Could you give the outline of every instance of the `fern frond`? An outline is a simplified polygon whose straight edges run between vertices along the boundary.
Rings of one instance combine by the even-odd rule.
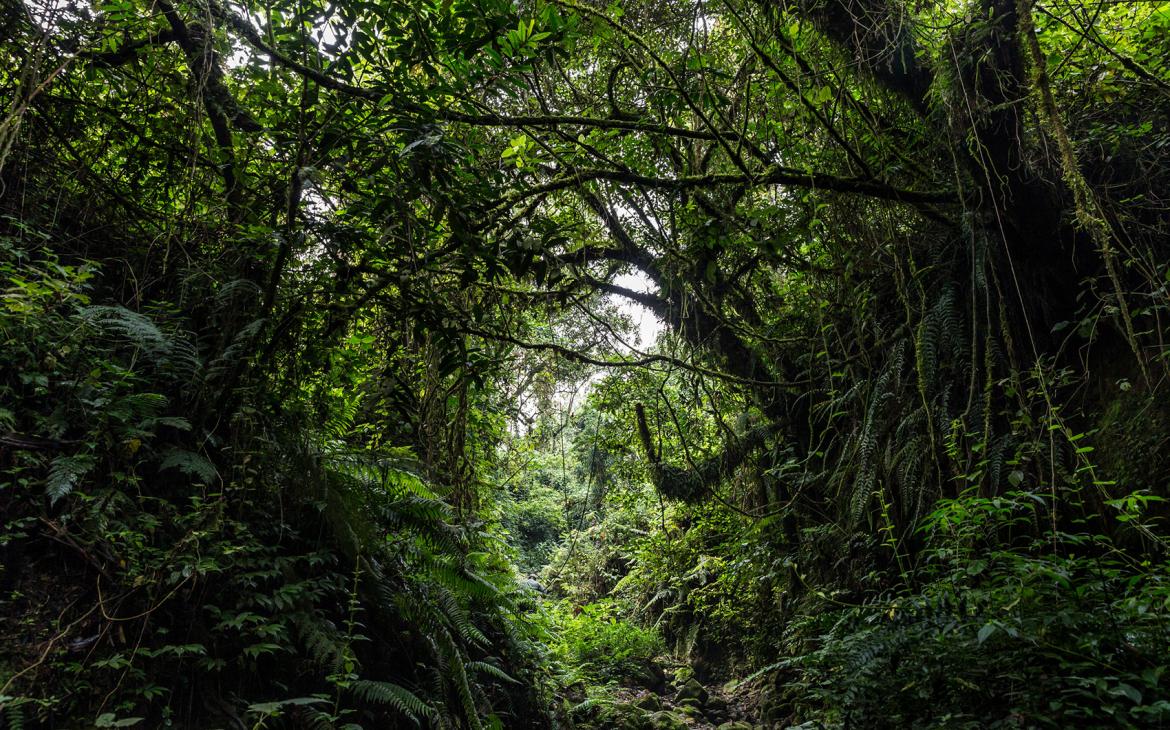
[[[218,475],[216,468],[208,459],[199,454],[179,448],[172,448],[165,453],[159,464],[159,469],[164,470],[173,468],[192,478],[209,485],[214,483]]]
[[[599,697],[589,697],[584,700],[572,706],[569,710],[569,715],[580,715],[594,710],[612,706],[614,701]]]
[[[452,565],[445,563],[437,563],[428,573],[428,577],[438,582],[448,589],[461,596],[490,601],[496,598],[500,593],[499,589],[481,576],[465,567]]]
[[[0,696],[0,708],[3,712],[3,718],[9,730],[22,730],[25,726],[25,716],[23,708],[22,710],[23,701],[19,698],[14,699]]]
[[[335,670],[341,667],[345,650],[344,640],[332,625],[323,621],[319,615],[296,614],[293,618],[294,625],[309,657],[318,664]]]
[[[896,344],[890,357],[884,365],[874,385],[858,439],[858,460],[857,471],[847,507],[850,520],[855,524],[861,521],[876,489],[877,479],[877,450],[881,433],[885,432],[890,419],[885,407],[894,397],[901,386],[901,376],[905,365],[906,343],[904,339]]]
[[[121,306],[104,306],[94,305],[83,308],[81,312],[82,318],[115,337],[150,354],[157,359],[161,359],[171,352],[172,345],[170,340],[149,317]]]
[[[339,730],[330,715],[322,711],[311,708],[305,708],[301,713],[302,720],[310,730]]]
[[[195,336],[189,332],[178,332],[170,338],[171,348],[165,364],[167,373],[187,386],[195,386],[200,383],[203,375],[204,364],[200,356]]]
[[[473,730],[482,730],[480,717],[465,667],[465,661],[457,647],[449,643],[445,642],[440,645],[442,651],[446,656],[447,662],[453,673],[452,679],[457,695],[460,700],[464,718]]]
[[[482,672],[507,683],[514,684],[520,684],[520,682],[495,665],[482,661],[470,661],[466,666],[469,670]]]
[[[78,483],[93,467],[96,463],[93,456],[86,454],[64,455],[55,457],[52,461],[46,483],[46,494],[50,500],[50,504],[54,504],[60,499],[72,492]]]
[[[219,286],[213,298],[213,307],[217,313],[222,312],[226,309],[233,308],[238,303],[259,297],[261,293],[260,287],[253,281],[241,278],[229,281]]]
[[[369,680],[357,680],[348,689],[361,701],[372,704],[387,705],[416,723],[422,718],[433,719],[438,715],[435,709],[412,692],[401,686],[390,682]]]
[[[441,609],[443,616],[448,624],[455,629],[459,636],[464,642],[477,645],[484,645],[488,643],[486,636],[473,624],[467,611],[451,591],[441,585],[432,586],[435,596],[436,605]]]
[[[224,351],[208,365],[207,372],[210,378],[220,378],[227,374],[235,364],[247,358],[252,353],[255,340],[268,322],[264,319],[258,319],[252,321],[240,328]]]

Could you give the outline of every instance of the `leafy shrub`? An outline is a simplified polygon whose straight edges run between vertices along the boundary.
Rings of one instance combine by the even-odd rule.
[[[762,540],[759,525],[731,510],[714,505],[700,509],[686,505],[674,505],[665,512],[672,525],[668,531],[656,530],[634,542],[629,570],[613,589],[613,595],[634,607],[661,630],[671,649],[698,666],[718,665],[722,670],[734,670],[737,663],[746,662],[759,646],[774,647],[775,627],[768,622],[780,622],[775,596],[783,586],[784,571],[769,542]]]
[[[355,422],[335,403],[320,420],[302,402],[287,403],[283,413],[258,397],[231,431],[234,453],[202,429],[194,406],[206,381],[180,316],[91,304],[100,294],[96,266],[64,266],[47,253],[36,259],[0,236],[0,515],[0,702],[0,726],[76,727],[267,726],[269,719],[298,727],[499,726],[493,708],[539,725],[534,628],[516,618],[512,569],[487,535],[463,523],[424,476],[408,448],[345,446]]]
[[[799,713],[834,725],[874,727],[1148,727],[1170,722],[1170,693],[1165,648],[1170,640],[1170,573],[1164,565],[1141,564],[1116,551],[1104,536],[1056,533],[1013,549],[980,549],[978,537],[1044,516],[1045,501],[1037,495],[1020,493],[992,499],[972,497],[943,501],[926,525],[932,558],[924,571],[926,581],[917,589],[808,617],[791,634],[813,642],[815,650],[775,666],[789,671],[788,693]]]
[[[511,543],[518,550],[517,565],[522,572],[528,573],[537,571],[548,562],[550,557],[566,528],[566,523],[561,495],[553,488],[539,484],[531,484],[510,503],[504,513],[503,526],[511,537]]]
[[[642,627],[619,617],[619,611],[612,601],[604,601],[574,608],[568,603],[559,604],[554,614],[555,622],[559,630],[559,638],[553,649],[554,655],[573,670],[577,676],[592,682],[604,682],[610,680],[641,680],[646,678],[647,669],[665,648],[660,635],[652,629]]]
[[[543,576],[547,584],[557,593],[580,605],[598,601],[608,596],[628,573],[651,525],[648,513],[638,509],[619,509],[589,516],[591,523],[570,532],[551,555]]]

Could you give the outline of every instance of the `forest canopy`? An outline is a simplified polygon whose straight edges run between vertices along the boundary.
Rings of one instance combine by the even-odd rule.
[[[1170,3],[1133,1],[667,0],[3,0],[0,19],[0,725],[5,727],[368,728],[1159,727],[1170,721],[1168,518],[1170,204]]]

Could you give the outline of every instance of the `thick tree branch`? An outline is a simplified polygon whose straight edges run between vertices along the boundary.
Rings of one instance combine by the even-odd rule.
[[[750,386],[777,388],[795,388],[808,386],[813,381],[807,380],[786,382],[744,378],[730,374],[713,370],[662,354],[647,354],[637,358],[610,360],[593,357],[568,347],[553,343],[530,342],[504,333],[484,330],[462,323],[457,327],[462,333],[513,345],[522,349],[553,352],[571,361],[583,364],[611,368],[642,367],[658,364],[667,364],[673,367],[727,382]]]
[[[833,192],[857,194],[875,198],[914,204],[941,204],[958,202],[958,197],[951,191],[916,191],[902,189],[860,178],[845,178],[817,172],[774,166],[752,175],[715,174],[666,178],[653,177],[620,170],[596,169],[581,169],[504,197],[494,208],[509,207],[533,196],[574,188],[593,181],[606,181],[668,191],[683,191],[731,185],[758,186],[781,185],[810,189],[820,189]]]
[[[848,51],[857,61],[861,68],[888,89],[901,96],[924,117],[927,113],[929,91],[934,75],[919,62],[920,54],[909,12],[898,0],[828,0],[822,3],[812,3],[806,13],[820,31]]]
[[[665,283],[662,270],[656,258],[637,244],[621,222],[616,213],[594,192],[583,188],[578,191],[586,203],[602,220],[610,234],[620,245],[624,260],[640,269],[656,283],[661,286]]]
[[[217,55],[212,48],[208,30],[198,25],[189,26],[167,0],[155,0],[171,28],[174,39],[183,51],[190,73],[193,91],[202,101],[217,144],[224,159],[219,167],[225,186],[225,194],[232,219],[236,218],[242,207],[242,192],[236,177],[234,146],[231,128],[232,124],[248,131],[256,131],[260,127],[243,110],[227,88]]]
[[[33,451],[60,451],[81,443],[79,440],[64,440],[24,435],[13,432],[0,433],[0,445],[18,450]]]
[[[605,293],[620,296],[647,308],[660,317],[665,318],[672,306],[669,301],[653,294],[641,292],[590,277],[584,279],[594,288]]]
[[[767,444],[774,432],[770,426],[757,427],[739,437],[729,439],[719,453],[697,463],[692,468],[684,469],[663,463],[653,448],[652,439],[643,404],[637,403],[635,407],[636,427],[645,457],[650,467],[652,483],[662,496],[674,500],[691,503],[699,502],[707,496],[711,490],[725,480],[753,453]]]
[[[714,311],[712,305],[695,293],[689,293],[678,287],[663,289],[663,278],[657,262],[649,253],[632,245],[621,249],[606,249],[591,247],[575,252],[581,261],[596,260],[610,260],[630,263],[657,278],[661,292],[657,295],[640,293],[586,276],[586,281],[600,290],[630,298],[647,307],[694,346],[705,349],[726,362],[727,377],[737,382],[776,386],[791,379],[764,379],[757,376],[761,373],[771,373],[771,369],[722,316]],[[782,413],[780,401],[774,401],[765,407],[771,418],[779,417]]]
[[[707,131],[689,129],[652,123],[630,118],[603,118],[567,115],[548,115],[508,116],[496,114],[470,114],[448,110],[434,112],[443,121],[464,123],[477,126],[530,127],[559,127],[563,126],[622,130],[706,141],[716,141],[719,136],[735,140],[739,140],[739,134],[731,131],[722,131],[717,135]]]

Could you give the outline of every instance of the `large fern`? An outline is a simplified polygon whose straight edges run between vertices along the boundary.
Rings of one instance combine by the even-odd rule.
[[[848,516],[855,525],[863,519],[876,488],[879,466],[877,459],[878,449],[891,416],[886,407],[897,397],[905,361],[906,341],[900,340],[894,349],[873,386],[865,416],[858,435],[857,458],[857,472],[848,504]]]
[[[194,452],[179,448],[172,448],[165,453],[159,464],[159,470],[175,469],[192,478],[204,484],[211,485],[217,480],[218,473],[213,463],[205,457]]]
[[[126,343],[142,350],[157,360],[162,360],[172,352],[172,343],[155,322],[145,315],[120,306],[93,305],[82,309],[82,318],[109,335],[117,342]]]
[[[86,454],[56,456],[51,462],[45,488],[45,492],[52,504],[71,493],[85,475],[94,467],[96,462],[93,456]]]
[[[432,720],[438,717],[438,713],[433,706],[424,701],[412,692],[401,686],[390,682],[361,679],[351,684],[349,689],[358,700],[369,703],[388,705],[417,724],[421,719]]]

